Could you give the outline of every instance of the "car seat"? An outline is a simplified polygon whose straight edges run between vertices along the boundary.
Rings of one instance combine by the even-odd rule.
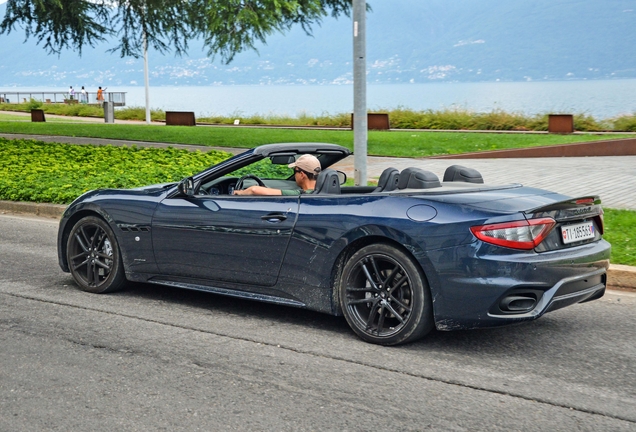
[[[415,167],[410,167],[403,170],[399,175],[398,188],[401,189],[427,189],[429,188],[442,187],[438,177],[434,173]]]
[[[453,165],[448,167],[445,171],[443,179],[444,182],[449,182],[456,181],[474,183],[485,183],[481,175],[477,170],[459,165]]]
[[[340,180],[337,171],[330,169],[325,169],[319,173],[316,181],[316,185],[313,194],[341,194],[340,184]]]
[[[384,169],[379,179],[377,188],[372,191],[375,192],[388,192],[397,189],[400,175],[398,169],[391,167]]]

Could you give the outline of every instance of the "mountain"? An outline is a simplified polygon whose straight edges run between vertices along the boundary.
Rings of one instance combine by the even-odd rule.
[[[636,3],[632,0],[511,0],[504,2],[497,0],[367,0],[372,9],[367,18],[368,83],[420,83],[434,81],[509,81],[636,78]],[[300,84],[327,84],[350,83],[352,79],[352,24],[348,17],[337,19],[329,18],[308,37],[299,27],[284,35],[273,35],[255,52],[241,52],[229,66],[207,58],[201,42],[192,43],[188,56],[181,58],[149,51],[150,79],[152,85]],[[0,35],[0,86],[116,86],[143,85],[143,60],[121,57],[105,52],[115,44],[106,43],[85,50],[82,56],[70,51],[58,55],[49,55],[31,39],[24,41],[24,30],[18,29],[7,35]],[[0,16],[4,16],[6,5],[1,4]]]

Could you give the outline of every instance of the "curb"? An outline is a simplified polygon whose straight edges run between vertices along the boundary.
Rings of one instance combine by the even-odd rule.
[[[617,287],[623,289],[628,289],[636,291],[636,267],[629,266],[616,264],[611,264],[608,273],[608,284],[613,287]]]
[[[32,215],[49,218],[60,219],[67,206],[64,205],[41,203],[22,202],[6,201],[0,200],[0,214],[17,214]],[[636,291],[636,267],[616,264],[611,264],[607,274],[608,284],[613,288]]]
[[[67,206],[54,204],[25,202],[6,201],[0,200],[0,213],[12,213],[32,215],[50,218],[60,219]]]

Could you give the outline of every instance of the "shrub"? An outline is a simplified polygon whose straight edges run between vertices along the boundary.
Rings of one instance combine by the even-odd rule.
[[[636,113],[631,115],[624,115],[619,117],[612,120],[613,125],[613,129],[617,131],[623,131],[636,132]]]
[[[115,118],[122,120],[134,120],[145,121],[146,115],[145,107],[138,107],[133,106],[129,107],[116,108],[115,112]],[[150,113],[151,117],[151,121],[165,121],[166,116],[165,111],[156,109],[151,109]]]
[[[579,131],[592,132],[603,131],[608,129],[589,114],[579,113],[580,114],[575,114],[573,119],[574,125],[574,130]]]
[[[76,145],[52,143],[30,140],[8,140],[0,137],[0,199],[18,201],[26,201],[60,203],[69,203],[78,196],[89,190],[101,188],[129,188],[158,183],[174,182],[200,171],[229,157],[228,152],[212,151],[205,153],[168,148],[162,149],[150,148]]]
[[[35,109],[39,109],[41,108],[43,104],[39,101],[32,98],[31,98],[29,102],[27,104],[27,109],[30,111]]]

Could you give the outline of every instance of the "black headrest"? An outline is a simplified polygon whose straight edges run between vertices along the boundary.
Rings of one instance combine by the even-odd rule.
[[[321,171],[317,178],[315,188],[313,194],[340,194],[340,180],[337,171],[330,169],[326,169]]]
[[[393,190],[397,189],[399,178],[399,170],[392,167],[388,167],[382,172],[380,177],[378,181],[378,186],[373,192],[393,191]]]
[[[485,183],[481,175],[477,170],[458,165],[452,165],[447,168],[444,174],[443,180],[444,182],[453,181],[458,181],[474,183]]]
[[[440,187],[441,184],[438,178],[434,173],[415,167],[408,167],[400,173],[398,185],[398,189],[422,189]]]

